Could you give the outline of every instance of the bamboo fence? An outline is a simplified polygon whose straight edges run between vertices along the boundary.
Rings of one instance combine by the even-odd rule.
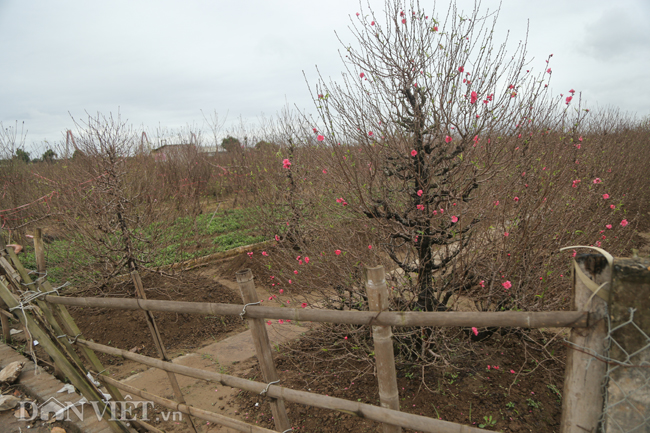
[[[32,285],[41,292],[36,302],[39,308],[38,315],[32,310],[21,309],[15,316],[25,321],[30,330],[41,342],[55,362],[88,399],[98,400],[99,390],[84,378],[88,371],[71,346],[77,345],[90,367],[116,400],[121,400],[120,389],[192,416],[220,424],[244,432],[265,432],[269,430],[186,405],[179,389],[174,401],[150,394],[109,378],[94,352],[118,356],[166,371],[173,385],[177,374],[214,382],[247,391],[266,394],[271,400],[276,432],[291,432],[291,425],[285,409],[285,401],[338,411],[380,422],[385,433],[398,433],[403,427],[423,432],[452,433],[479,433],[480,429],[399,411],[392,338],[392,326],[434,326],[489,327],[494,326],[532,328],[563,327],[573,328],[571,340],[580,343],[598,338],[601,332],[602,312],[594,308],[587,308],[582,300],[589,289],[577,284],[574,270],[575,311],[535,312],[387,312],[388,299],[383,267],[366,268],[366,287],[371,312],[260,307],[250,269],[236,274],[243,300],[243,305],[147,300],[137,271],[131,274],[139,294],[138,299],[74,298],[56,296],[45,278],[37,278],[33,283],[11,249],[1,251],[0,263],[8,280],[13,281],[13,291],[0,278],[0,296],[10,309],[22,306],[15,297],[25,289],[21,285]],[[286,319],[302,321],[340,323],[372,326],[375,347],[381,407],[283,387],[274,383],[278,380],[263,319]],[[249,321],[258,358],[265,382],[257,382],[217,373],[173,364],[165,355],[164,346],[151,315],[152,311],[213,315],[238,315]],[[155,345],[162,348],[157,359],[106,346],[85,340],[64,306],[96,307],[129,310],[142,310],[146,316]],[[597,408],[570,407],[564,406],[562,432],[578,432],[583,424],[589,425]],[[565,394],[581,395],[590,384],[581,383],[578,377],[583,364],[568,362]],[[127,430],[120,422],[113,421],[115,431]],[[51,338],[57,332],[66,335],[71,339]],[[160,431],[141,421],[141,426],[152,431]],[[580,413],[580,425],[571,421]],[[194,427],[188,415],[190,430]]]

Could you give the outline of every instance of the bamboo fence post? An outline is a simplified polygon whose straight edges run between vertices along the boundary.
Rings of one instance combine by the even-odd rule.
[[[372,330],[381,406],[387,408],[399,411],[399,395],[397,386],[392,334],[392,328],[388,326],[372,326]],[[372,311],[380,312],[388,310],[388,290],[386,284],[384,266],[364,267],[369,308]],[[387,433],[401,433],[402,429],[399,425],[382,424],[382,432]]]
[[[70,362],[53,341],[47,333],[36,322],[29,311],[23,310],[16,315],[29,331],[39,342],[46,351],[61,368],[65,375],[80,392],[86,397],[88,401],[95,401],[99,403],[104,398],[93,385],[91,385],[84,372],[80,371],[78,366]],[[129,431],[124,424],[116,420],[115,415],[111,413],[110,405],[104,403],[103,417],[108,423],[110,427],[114,432],[121,433]],[[19,303],[4,282],[0,279],[0,296],[7,305],[11,308],[18,307]]]
[[[264,321],[262,318],[249,318],[248,321],[251,331],[259,363],[265,382],[269,383],[279,381],[273,360],[271,347]],[[260,303],[256,292],[252,273],[250,269],[246,269],[236,273],[236,277],[241,293],[244,304]],[[292,428],[287,414],[285,404],[283,399],[279,399],[271,398],[271,407],[274,418],[276,428],[280,433]]]
[[[43,311],[49,311],[49,306],[51,306],[54,313],[61,323],[66,334],[71,338],[84,337],[64,305],[48,302],[47,306],[42,304]],[[109,375],[97,356],[92,350],[86,347],[82,347],[81,353],[97,374]],[[14,254],[11,258],[15,268],[25,283],[30,283],[32,282],[27,271],[22,264]],[[47,279],[41,278],[41,279],[36,278],[36,287],[42,292],[52,292],[53,288]],[[70,355],[79,365],[83,370],[84,366],[70,345],[67,339],[63,339],[63,343]],[[107,390],[115,401],[124,401],[121,392],[116,388],[111,386],[107,386]],[[50,324],[58,329],[58,322],[52,317]],[[59,296],[54,295],[45,295],[54,298]],[[45,268],[43,270],[38,272],[45,272]],[[46,316],[49,321],[50,317]]]
[[[612,270],[604,256],[596,254],[578,256],[574,261],[573,278],[572,310],[588,311],[590,320],[587,328],[575,328],[571,330],[569,341],[571,346],[568,350],[565,373],[560,433],[597,432],[603,406],[603,397],[602,388],[606,370],[606,364],[594,356],[605,356],[606,348],[607,324],[605,319],[607,315],[606,293],[610,291]],[[595,294],[596,288],[605,284],[598,292],[604,299]]]
[[[143,310],[144,315],[151,333],[154,343],[161,358],[166,361],[170,361],[166,353],[163,342],[153,315],[151,312]],[[174,373],[168,371],[167,374],[172,386],[176,401],[181,404],[185,404],[184,398],[176,377]],[[146,299],[146,296],[140,276],[137,270],[133,270],[131,274],[136,290],[136,294],[139,299]],[[192,431],[197,433],[196,428],[190,416],[187,416],[186,421]]]
[[[8,318],[4,313],[8,310],[5,303],[0,299],[0,313],[0,322],[2,327],[3,333],[3,337],[6,344],[9,344],[11,341],[11,336],[9,323]]]
[[[42,228],[35,228],[35,234],[33,239],[36,259],[37,269],[39,275],[43,275],[45,272],[46,266],[42,235]]]

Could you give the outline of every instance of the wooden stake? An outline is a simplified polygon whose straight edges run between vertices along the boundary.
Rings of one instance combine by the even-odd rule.
[[[602,387],[607,365],[593,356],[595,355],[604,356],[606,349],[606,328],[607,302],[593,292],[603,283],[608,283],[600,290],[609,290],[611,285],[611,268],[604,256],[596,254],[578,256],[574,262],[572,303],[574,310],[590,312],[589,328],[571,329],[569,341],[576,349],[569,348],[567,356],[562,403],[562,413],[560,429],[561,433],[597,432],[603,406],[603,398]]]
[[[257,319],[249,318],[248,321],[251,331],[258,359],[264,380],[268,383],[278,381],[279,379],[274,364],[270,342],[263,319]],[[252,273],[250,269],[246,269],[237,273],[236,276],[244,303],[246,304],[259,303],[259,299],[256,292]],[[275,423],[276,429],[281,432],[291,428],[283,399],[276,399],[272,398],[270,403]]]
[[[161,336],[154,318],[153,313],[147,311],[143,311],[146,320],[152,336],[153,341],[161,358],[166,361],[169,361]],[[184,398],[176,377],[174,373],[170,372],[167,372],[174,394],[176,401],[181,404],[185,404]],[[139,299],[145,300],[146,296],[140,276],[137,270],[133,270],[131,274],[136,290],[136,294]],[[196,428],[190,416],[186,417],[186,422],[193,432],[197,432]]]
[[[42,235],[42,228],[36,228],[34,237],[33,241],[34,241],[35,254],[36,258],[37,270],[39,273],[41,275],[45,274],[46,266],[44,250]]]
[[[6,344],[11,344],[11,336],[9,322],[8,317],[4,313],[7,308],[5,302],[0,300],[0,313],[0,322],[2,327],[3,333],[3,338]]]
[[[399,411],[399,396],[397,384],[391,326],[372,326],[372,331],[381,406]],[[376,312],[388,311],[388,293],[383,265],[374,268],[365,267],[366,288],[368,297],[369,309]],[[387,433],[401,433],[401,427],[389,424],[382,424],[382,432]]]

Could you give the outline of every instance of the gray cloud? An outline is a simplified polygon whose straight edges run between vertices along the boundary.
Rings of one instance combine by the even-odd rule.
[[[647,8],[631,8],[619,6],[615,9],[610,9],[602,13],[598,19],[585,26],[583,45],[584,52],[598,60],[608,62],[622,60],[633,61],[644,60],[650,53],[650,40],[648,36],[647,25],[650,15]]]

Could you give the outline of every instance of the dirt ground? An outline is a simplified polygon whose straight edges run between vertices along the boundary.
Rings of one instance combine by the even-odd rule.
[[[99,343],[126,350],[130,350],[147,356],[158,357],[143,311],[69,307],[69,311],[85,337]],[[155,312],[154,316],[167,350],[177,354],[198,348],[212,341],[216,341],[231,333],[245,329],[245,324],[239,317],[229,316],[203,316],[191,314],[161,313]],[[242,304],[240,295],[209,278],[193,273],[186,273],[172,278],[156,274],[145,274],[142,279],[147,299],[237,304]],[[119,288],[122,296],[134,293],[134,285],[130,282]],[[99,354],[101,361],[107,365],[122,362],[111,356]],[[112,296],[110,291],[106,296]]]
[[[565,353],[565,348],[558,342],[551,348],[556,354],[555,359],[548,359],[541,365],[536,362],[542,359],[530,351],[523,350],[522,340],[515,335],[495,336],[483,342],[467,342],[474,346],[473,355],[446,368],[424,368],[424,379],[421,368],[397,362],[398,387],[402,411],[503,432],[559,432]],[[307,336],[285,348],[276,358],[276,364],[283,386],[370,404],[378,405],[378,387],[373,365],[365,361],[337,359],[342,351],[332,350],[323,353],[323,346],[312,344],[316,339]],[[380,424],[341,413],[287,402],[289,417],[295,430],[326,433],[378,431]],[[243,392],[238,400],[240,413],[246,420],[268,428],[273,428],[268,400],[260,396]],[[260,377],[256,365],[246,377]],[[325,329],[313,331],[322,333]]]

